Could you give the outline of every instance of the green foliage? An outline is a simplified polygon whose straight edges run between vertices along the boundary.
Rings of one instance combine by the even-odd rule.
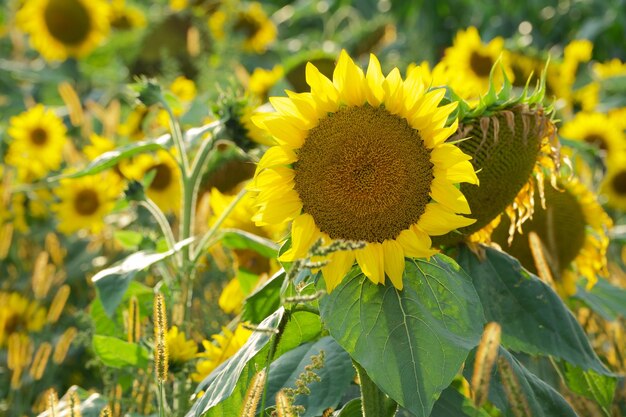
[[[95,335],[93,338],[93,348],[96,355],[105,365],[114,368],[131,367],[145,369],[149,362],[149,354],[146,348],[136,343],[130,343],[111,336]]]
[[[399,291],[390,285],[374,285],[359,270],[353,270],[332,293],[322,299],[320,303],[322,317],[330,333],[338,342],[367,372],[370,377],[387,395],[417,416],[428,416],[440,393],[450,384],[470,350],[476,345],[480,336],[484,319],[479,299],[471,283],[471,279],[449,258],[438,254],[429,261],[417,260],[407,262],[403,279],[404,289]]]
[[[591,290],[587,290],[585,287],[579,286],[575,297],[583,301],[586,305],[605,319],[611,321],[615,320],[619,317],[626,318],[626,290],[615,286],[610,283],[605,279],[599,278],[598,281]]]

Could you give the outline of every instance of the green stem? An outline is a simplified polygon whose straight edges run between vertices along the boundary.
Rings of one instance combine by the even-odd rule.
[[[220,215],[216,221],[212,226],[210,230],[205,233],[196,247],[193,257],[194,265],[204,250],[206,246],[211,239],[217,232],[222,223],[223,223],[231,212],[247,193],[247,190],[244,188],[239,192],[224,211]]]
[[[164,214],[152,200],[146,197],[146,199],[139,202],[139,205],[143,207],[148,210],[157,222],[166,240],[169,249],[174,249],[176,242],[173,233],[172,229]],[[182,264],[182,260],[177,252],[176,256],[177,262],[180,266]]]
[[[185,148],[184,140],[180,126],[172,110],[165,100],[162,100],[161,103],[168,114],[169,118],[169,125],[173,140],[177,149],[180,164],[182,168],[183,173],[183,177],[187,177],[189,174],[189,163],[187,154]]]
[[[359,377],[361,390],[361,396],[363,417],[391,417],[395,415],[397,410],[397,404],[379,389],[377,385],[370,379],[365,370],[356,361],[352,361]]]
[[[159,417],[164,417],[166,416],[165,407],[165,394],[164,385],[163,381],[158,381],[158,391],[159,391],[158,395]]]

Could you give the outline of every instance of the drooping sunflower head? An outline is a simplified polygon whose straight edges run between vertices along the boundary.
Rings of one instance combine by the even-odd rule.
[[[59,219],[58,230],[63,233],[70,234],[82,229],[88,230],[92,233],[98,233],[104,228],[104,218],[113,208],[122,190],[122,184],[119,177],[112,173],[105,173],[74,179],[62,179],[60,185],[54,192],[59,199],[59,202],[51,207]]]
[[[45,324],[46,320],[46,310],[35,301],[31,301],[16,292],[0,292],[0,347],[5,345],[10,335],[16,333],[26,333],[37,332],[41,330]]]
[[[8,131],[8,135],[11,139],[6,157],[6,163],[17,168],[20,179],[37,179],[46,175],[49,171],[58,169],[62,161],[62,150],[67,141],[66,134],[66,128],[61,119],[55,115],[53,111],[39,104],[27,111],[10,119]]]
[[[312,64],[307,65],[307,80],[311,88],[311,93],[288,93],[288,98],[270,98],[276,113],[259,116],[255,121],[272,134],[278,145],[269,149],[258,164],[256,176],[249,188],[257,192],[255,221],[260,225],[291,222],[291,248],[280,258],[287,261],[305,257],[311,245],[320,239],[327,243],[335,241],[358,241],[366,244],[362,249],[332,253],[322,271],[328,289],[333,290],[356,260],[366,276],[376,283],[384,283],[387,275],[395,287],[401,288],[405,257],[427,257],[433,255],[430,236],[443,234],[475,222],[456,213],[470,214],[468,202],[455,184],[462,182],[477,183],[477,177],[467,155],[454,145],[444,141],[457,129],[456,120],[448,126],[448,118],[457,103],[439,106],[445,92],[444,88],[428,91],[418,67],[403,80],[397,67],[384,77],[378,61],[372,54],[367,72],[363,72],[343,50],[340,56],[331,82]]]
[[[498,59],[507,76],[511,81],[514,77],[513,73],[508,64],[508,59],[506,55],[502,55],[504,48],[504,40],[500,37],[496,37],[486,44],[482,42],[478,30],[474,27],[470,27],[465,30],[462,30],[457,33],[452,46],[446,49],[442,62],[452,70],[456,72],[464,75],[465,83],[469,84],[475,98],[487,92],[489,88],[491,71]],[[497,71],[495,75],[495,82],[498,87],[503,84],[503,77],[501,71]]]
[[[63,60],[69,57],[83,57],[92,51],[107,35],[109,28],[109,4],[103,0],[28,0],[19,10],[16,18],[19,27],[30,35],[30,41],[33,47],[47,60]]]
[[[517,258],[524,267],[535,274],[543,275],[542,264],[546,264],[558,290],[565,295],[573,295],[576,291],[576,285],[580,278],[586,278],[587,288],[591,288],[597,281],[598,276],[606,276],[607,272],[606,254],[608,246],[608,230],[612,225],[612,221],[599,204],[595,195],[582,183],[575,178],[557,180],[557,188],[545,183],[544,200],[545,205],[537,201],[533,218],[522,225],[523,233],[519,232],[509,239],[509,221],[505,218],[492,234],[492,239],[506,251]],[[538,242],[532,242],[532,233],[539,238]]]
[[[533,201],[536,179],[540,181],[539,189],[541,193],[544,175],[553,175],[559,163],[558,150],[551,108],[543,108],[544,80],[542,76],[536,90],[530,94],[527,87],[516,97],[511,97],[510,83],[506,78],[504,86],[497,94],[493,82],[488,94],[482,98],[479,104],[473,107],[464,102],[460,104],[460,120],[457,132],[451,137],[450,141],[460,141],[459,147],[472,158],[471,162],[478,174],[480,185],[461,184],[461,190],[467,199],[471,210],[471,217],[476,219],[476,223],[434,240],[438,244],[453,244],[463,240],[487,242],[491,224],[501,213],[506,212],[516,227],[532,216],[534,206]]]
[[[260,2],[251,2],[244,6],[239,7],[233,20],[231,30],[237,35],[243,37],[243,49],[246,51],[260,54],[265,52],[270,44],[274,42],[277,36],[277,29],[275,25],[267,15]],[[209,26],[215,39],[222,40],[226,37],[225,30],[229,20],[225,11],[218,10],[209,16]]]
[[[623,152],[608,159],[607,169],[607,173],[604,179],[601,187],[602,193],[606,195],[608,199],[608,205],[619,210],[626,211],[626,153]]]
[[[123,161],[120,165],[121,172],[129,179],[141,181],[148,175],[154,175],[146,190],[146,194],[164,213],[177,213],[179,209],[181,202],[180,168],[172,155],[168,151],[160,150],[155,155],[143,154],[130,160]]]
[[[626,137],[618,124],[612,118],[605,114],[601,113],[581,113],[576,114],[574,118],[563,124],[559,132],[562,137],[573,140],[586,142],[588,144],[596,147],[601,151],[610,156],[623,152],[626,148]]]

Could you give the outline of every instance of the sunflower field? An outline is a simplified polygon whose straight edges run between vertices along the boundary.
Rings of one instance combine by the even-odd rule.
[[[1,0],[0,15],[0,417],[626,417],[626,0],[501,1],[281,0]]]

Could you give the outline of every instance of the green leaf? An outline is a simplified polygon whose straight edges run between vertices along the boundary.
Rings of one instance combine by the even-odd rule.
[[[252,334],[244,346],[234,355],[216,369],[200,383],[196,389],[196,393],[202,390],[206,393],[195,403],[187,414],[188,417],[194,416],[199,417],[232,396],[238,399],[242,399],[248,386],[250,380],[256,372],[255,365],[259,365],[258,370],[260,370],[265,366],[264,361],[266,357],[262,352],[270,341],[273,334],[270,329],[277,329],[283,317],[285,310],[281,308],[261,322],[259,327],[270,331],[257,331]],[[226,416],[239,415],[242,402],[231,401],[221,405],[214,411],[208,414],[212,416]]]
[[[603,409],[605,415],[610,416],[610,407],[613,401],[615,390],[617,386],[617,379],[604,375],[599,374],[593,371],[585,371],[578,367],[565,363],[565,376],[566,382],[569,388],[576,393],[596,401]]]
[[[101,299],[105,312],[111,317],[122,299],[130,283],[138,272],[145,269],[150,266],[167,258],[192,242],[192,237],[183,241],[177,243],[173,249],[165,252],[156,253],[158,252],[140,251],[132,254],[125,258],[122,262],[115,266],[104,269],[97,273],[92,279],[97,289],[99,298]]]
[[[171,140],[170,135],[166,134],[158,138],[136,142],[121,147],[111,151],[106,152],[99,156],[88,164],[85,168],[76,172],[51,177],[46,180],[49,182],[55,182],[65,178],[76,178],[96,174],[114,166],[120,161],[141,153],[162,149],[167,150],[168,144]]]
[[[125,331],[124,316],[122,308],[117,308],[112,316],[108,316],[99,297],[96,297],[90,307],[90,316],[94,326],[95,334],[123,338],[125,337]],[[152,306],[154,295],[153,289],[138,282],[132,281],[123,296],[120,306],[127,308],[129,300],[132,296],[136,296],[138,300],[140,313],[140,317],[146,317],[152,315]]]
[[[550,355],[567,361],[584,369],[591,369],[603,374],[609,373],[594,352],[583,330],[557,294],[546,284],[522,268],[518,261],[507,254],[491,248],[485,248],[485,258],[482,262],[466,247],[461,247],[458,262],[472,278],[484,309],[487,320],[498,322],[502,328],[502,345],[510,349],[536,355]]]
[[[114,236],[115,240],[119,243],[126,249],[136,249],[141,243],[143,239],[143,235],[139,232],[128,230],[118,230],[114,232]]]
[[[620,317],[626,317],[626,290],[612,285],[611,283],[604,279],[599,278],[598,281],[589,292],[583,287],[578,287],[575,297],[583,301],[587,306],[607,320],[613,321]]]
[[[276,243],[270,240],[239,229],[222,229],[221,241],[224,245],[232,249],[250,249],[267,258],[274,258],[277,256],[279,247]]]
[[[313,417],[321,415],[325,409],[337,406],[354,377],[355,371],[349,355],[331,337],[327,336],[315,342],[311,342],[300,346],[284,354],[271,365],[268,381],[267,402],[268,407],[275,405],[275,396],[281,388],[296,388],[295,382],[304,371],[306,366],[311,364],[311,356],[317,355],[323,350],[325,355],[324,367],[313,371],[320,377],[320,381],[315,381],[309,384],[310,394],[297,396],[294,404],[304,406],[306,410],[301,417]]]
[[[263,320],[280,306],[280,291],[286,276],[284,270],[280,270],[259,288],[247,297],[244,303],[242,314],[242,320],[254,323],[259,323]]]
[[[289,315],[289,319],[285,326],[276,350],[274,357],[276,358],[302,344],[310,341],[319,336],[322,331],[322,325],[320,317],[316,314],[304,311],[298,311]]]
[[[343,406],[341,410],[335,411],[332,415],[332,417],[362,417],[362,406],[360,398],[356,398],[351,400]]]
[[[517,380],[530,409],[529,416],[536,417],[578,417],[575,412],[568,403],[556,390],[533,374],[526,368],[510,353],[505,349],[501,347],[498,354],[503,357],[511,364],[511,368]],[[509,402],[496,365],[492,371],[491,382],[489,386],[489,399],[494,405],[500,409],[505,417],[515,417],[519,415],[512,410],[512,406]],[[471,378],[472,371],[471,366],[466,366],[464,373],[467,379]],[[475,359],[473,351],[466,363],[473,364]]]
[[[483,329],[484,318],[478,297],[469,278],[452,259],[438,254],[429,261],[421,260],[407,261],[403,279],[404,289],[400,291],[390,285],[375,285],[355,268],[334,291],[320,300],[320,311],[330,333],[338,342],[366,371],[369,376],[388,396],[417,416],[428,416],[441,391],[448,387],[471,349],[477,344]]]
[[[435,404],[431,417],[489,417],[489,414],[485,411],[481,409],[477,409],[471,401],[452,387],[447,387],[442,393],[440,397]]]
[[[98,335],[93,336],[93,348],[96,355],[106,366],[115,368],[132,367],[145,369],[149,362],[149,354],[146,348],[136,343],[129,343],[114,337]]]

